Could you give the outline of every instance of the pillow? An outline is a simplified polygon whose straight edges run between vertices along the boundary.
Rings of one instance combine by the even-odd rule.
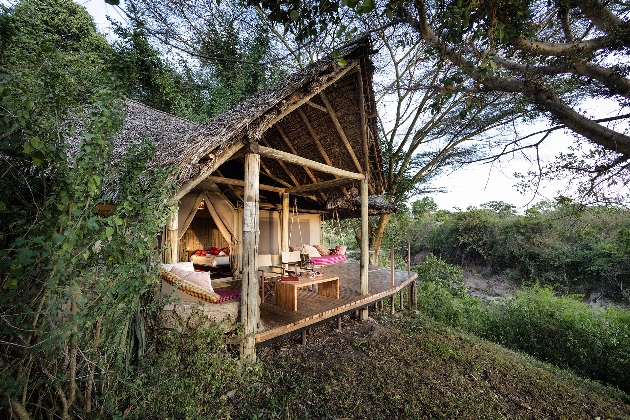
[[[314,245],[314,246],[320,254],[321,256],[325,256],[330,255],[330,253],[328,249],[321,245]]]
[[[221,250],[218,255],[219,256],[226,256],[227,254],[222,250]]]
[[[309,254],[309,257],[320,257],[321,255],[315,247],[308,245],[304,245],[303,250],[305,253]]]
[[[182,268],[175,266],[173,266],[170,271],[175,275],[183,279],[184,278],[189,274],[191,273],[191,271],[183,270]]]
[[[224,255],[229,255],[229,247],[226,247],[220,250],[224,253],[226,254]]]
[[[300,251],[303,249],[299,246],[297,245],[295,246],[289,246],[289,251],[291,252]]]
[[[346,255],[347,246],[343,246],[337,245],[335,248],[334,255]]]
[[[197,285],[203,288],[208,290],[213,291],[211,283],[210,274],[207,272],[198,272],[183,270],[175,266],[171,268],[171,273],[179,277]]]
[[[207,272],[189,272],[185,277],[185,281],[186,280],[208,290],[212,292],[214,291],[211,284],[210,274]]]

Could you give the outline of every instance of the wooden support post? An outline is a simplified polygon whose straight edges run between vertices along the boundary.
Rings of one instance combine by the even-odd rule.
[[[408,300],[408,309],[410,310],[414,310],[414,298],[415,290],[413,286],[415,285],[415,281],[414,281],[407,286]]]
[[[412,308],[414,311],[417,310],[418,306],[417,288],[417,284],[415,279],[412,284],[412,288],[413,292],[412,296],[413,302]]]
[[[170,264],[174,264],[179,262],[178,245],[179,241],[178,232],[178,214],[176,214],[167,218],[167,245],[171,250],[167,251],[165,263]]]
[[[394,314],[395,312],[395,295],[392,295],[391,298],[391,314]]]
[[[290,205],[289,194],[285,192],[282,196],[282,205],[281,218],[282,216],[281,225],[281,252],[288,252],[290,244],[289,243],[289,225]]]
[[[395,287],[395,264],[394,266],[395,254],[394,247],[392,244],[390,251],[390,257],[391,277],[391,285]]]
[[[403,295],[404,289],[401,289],[399,293],[400,305],[400,310],[402,311],[404,309],[403,302]]]
[[[410,242],[408,242],[407,253],[407,267],[408,275],[410,276],[411,271],[410,270],[411,263],[410,256]]]
[[[259,284],[257,270],[259,227],[259,192],[260,156],[254,153],[246,153],[245,158],[244,210],[243,219],[243,264],[241,310],[241,323],[243,324],[244,334],[243,346],[241,350],[241,357],[243,361],[252,363],[256,361],[255,344],[255,336],[259,319]]]
[[[337,318],[337,328],[338,330],[342,330],[342,318],[341,316]]]
[[[302,345],[306,345],[307,336],[307,332],[306,330],[302,330],[301,337],[301,343]]]
[[[364,178],[361,182],[361,246],[360,277],[360,295],[367,295],[369,292],[368,271],[369,267],[369,240],[368,217],[368,180]],[[361,310],[360,320],[367,320],[369,315],[367,307],[362,309]]]

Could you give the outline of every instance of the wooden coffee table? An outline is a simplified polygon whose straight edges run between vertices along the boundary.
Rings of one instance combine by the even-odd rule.
[[[338,299],[340,295],[339,290],[339,277],[330,277],[332,278],[314,279],[307,278],[305,279],[300,278],[300,281],[296,282],[286,282],[280,281],[276,283],[276,305],[289,310],[297,311],[297,292],[299,288],[316,284],[318,284],[318,294],[322,296],[331,297]]]

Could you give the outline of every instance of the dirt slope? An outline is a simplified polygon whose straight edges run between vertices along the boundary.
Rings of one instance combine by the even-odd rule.
[[[262,371],[260,382],[254,387],[232,393],[233,417],[246,418],[336,419],[449,418],[467,419],[490,418],[533,419],[630,419],[630,397],[620,392],[577,377],[491,343],[441,327],[417,314],[402,316],[376,313],[368,322],[361,322],[345,317],[342,331],[334,330],[334,323],[317,327],[305,346],[299,345],[297,337],[259,350]]]

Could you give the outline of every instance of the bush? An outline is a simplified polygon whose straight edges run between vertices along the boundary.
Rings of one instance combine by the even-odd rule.
[[[537,285],[520,291],[515,297],[498,304],[482,305],[480,300],[468,295],[461,281],[461,269],[445,262],[429,254],[426,263],[413,269],[419,274],[418,301],[419,309],[439,322],[471,332],[512,349],[523,351],[539,359],[573,371],[583,376],[612,384],[626,392],[630,391],[630,312],[613,309],[595,311],[572,296],[558,297],[549,286],[542,287]]]
[[[550,287],[535,286],[521,291],[513,298],[500,305],[488,306],[484,314],[483,328],[477,331],[481,335],[504,346],[522,351],[563,368],[568,368],[583,376],[610,383],[625,391],[630,391],[630,312],[613,309],[595,311],[572,296],[558,297]]]
[[[465,284],[461,281],[462,277],[461,267],[449,264],[429,253],[424,264],[413,267],[413,271],[418,273],[419,285],[417,289],[418,299],[418,308],[435,319],[451,326],[466,328],[477,318],[477,314],[480,307],[480,301],[468,295]]]
[[[228,401],[225,396],[227,392],[238,389],[246,383],[249,372],[242,367],[237,358],[231,357],[226,346],[222,341],[223,332],[215,326],[203,325],[201,327],[189,328],[182,332],[172,331],[163,331],[157,339],[158,345],[156,352],[144,360],[143,365],[130,374],[118,391],[120,396],[111,400],[120,409],[128,408],[124,412],[125,418],[184,418],[189,419],[230,418]]]

